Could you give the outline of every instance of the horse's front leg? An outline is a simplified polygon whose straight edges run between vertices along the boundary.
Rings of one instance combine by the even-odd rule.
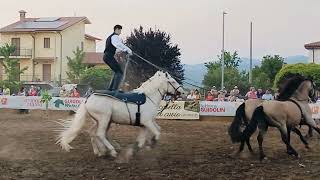
[[[297,157],[299,157],[299,156],[296,150],[291,146],[290,141],[290,137],[287,135],[289,135],[288,132],[289,132],[287,128],[287,126],[283,125],[285,126],[279,127],[278,128],[281,134],[282,141],[286,144],[287,148],[287,151],[289,155],[293,155]]]
[[[145,144],[147,137],[148,130],[144,127],[142,127],[138,136],[137,137],[136,142],[128,148],[125,152],[124,157],[122,154],[120,158],[119,156],[118,162],[122,163],[125,162],[129,162],[129,161],[133,155],[134,156],[140,149],[142,149]]]
[[[298,128],[295,127],[291,130],[294,132],[298,135],[300,139],[308,150],[310,148],[307,141]],[[311,129],[312,130],[310,126],[309,129],[310,127],[309,131]]]

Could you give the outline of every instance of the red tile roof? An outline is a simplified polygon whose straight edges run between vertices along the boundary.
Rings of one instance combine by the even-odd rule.
[[[100,64],[106,64],[103,61],[103,56],[104,54],[100,52],[87,52],[85,53],[84,62],[82,63],[87,64],[97,65]]]
[[[0,33],[17,32],[32,32],[55,31],[62,31],[75,24],[79,22],[83,21],[87,24],[89,24],[91,23],[88,19],[87,17],[61,17],[56,21],[55,21],[51,23],[61,22],[67,22],[62,25],[56,28],[52,28],[50,27],[46,28],[40,27],[42,28],[18,28],[16,27],[26,22],[37,22],[35,21],[41,18],[25,18],[24,20],[15,22],[15,23],[9,25],[0,29]],[[50,25],[50,22],[48,22],[49,23]]]
[[[92,36],[88,34],[85,34],[85,38],[89,40],[98,40],[98,41],[102,40],[102,39]]]
[[[320,49],[320,40],[319,42],[315,42],[307,44],[306,44],[303,46],[307,49]]]

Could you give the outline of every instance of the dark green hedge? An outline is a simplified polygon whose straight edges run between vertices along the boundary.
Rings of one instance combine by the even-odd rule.
[[[279,84],[284,77],[290,73],[298,73],[305,76],[313,78],[314,82],[316,83],[317,87],[320,87],[320,64],[313,64],[315,63],[305,64],[299,63],[297,64],[292,64],[283,66],[282,68],[277,74],[275,78],[274,84],[274,88],[277,88]]]

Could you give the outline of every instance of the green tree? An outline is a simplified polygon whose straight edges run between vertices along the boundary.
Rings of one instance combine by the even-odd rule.
[[[260,67],[258,66],[254,67],[252,73],[253,80],[252,85],[253,86],[257,88],[268,89],[273,87],[273,83],[276,75],[282,67],[284,64],[284,58],[283,58],[278,55],[270,56],[272,55],[267,55],[262,58],[261,66]]]
[[[17,80],[19,80],[20,75],[24,73],[28,68],[29,67],[26,67],[22,69],[20,69],[19,64],[19,60],[17,59],[10,58],[10,56],[14,53],[16,49],[13,45],[5,44],[4,46],[0,47],[0,55],[4,57],[2,64],[5,70],[6,78],[4,81],[0,82],[1,87],[6,86],[4,87],[8,87],[11,91],[13,93],[19,92],[18,91],[21,83]]]
[[[137,29],[134,29],[130,36],[127,37],[126,44],[136,53],[140,55],[154,64],[169,71],[173,75],[178,78],[176,79],[180,84],[184,78],[184,71],[183,66],[181,63],[180,56],[181,54],[178,45],[172,44],[171,40],[171,36],[167,33],[159,30],[152,30],[151,28],[146,31],[141,26]],[[126,77],[126,81],[130,84],[131,87],[136,87],[140,85],[140,83],[145,81],[152,76],[158,70],[135,56],[132,56],[132,59],[137,63],[133,63],[129,66],[127,75],[131,75]]]
[[[252,73],[253,79],[252,86],[256,87],[257,88],[268,89],[272,87],[272,81],[271,81],[266,73],[262,71],[261,67],[257,66],[253,68]]]
[[[241,63],[241,60],[238,55],[237,51],[236,51],[231,54],[231,53],[226,51],[225,53],[224,51],[224,63],[226,68],[238,68],[240,63]],[[210,69],[211,68],[216,68],[220,66],[221,66],[222,58],[219,54],[217,57],[219,59],[215,60],[214,60],[205,64],[206,67]]]
[[[91,67],[91,68],[86,69],[81,77],[81,84],[86,84],[90,85],[93,89],[99,90],[106,89],[107,86],[110,81],[112,74],[111,70],[108,68],[95,67]]]
[[[3,63],[2,65],[4,66],[5,72],[7,76],[6,80],[10,82],[18,81],[20,74],[22,74],[29,68],[27,67],[20,69],[19,64],[19,60],[17,59],[10,58],[10,56],[14,53],[16,48],[12,45],[6,44],[4,46],[0,47],[0,55],[4,57]]]
[[[74,57],[67,57],[68,63],[67,63],[69,71],[67,73],[68,79],[70,83],[74,83],[79,84],[82,76],[86,68],[86,65],[83,64],[84,56],[85,54],[78,46],[74,52],[73,50],[73,53]]]
[[[227,89],[231,89],[236,85],[241,89],[247,88],[246,80],[245,79],[247,76],[245,72],[241,72],[237,69],[241,61],[238,55],[237,51],[236,51],[231,54],[230,52],[225,52],[224,57],[225,55],[225,61],[224,82],[225,86]],[[203,83],[205,86],[209,88],[213,86],[217,86],[221,84],[221,66],[222,60],[221,56],[217,56],[218,58],[219,59],[206,63],[205,65],[208,71],[204,78]]]
[[[265,73],[267,75],[270,82],[271,83],[273,82],[276,75],[282,67],[284,64],[284,58],[283,58],[278,55],[272,56],[268,55],[263,57],[261,67],[261,71]]]

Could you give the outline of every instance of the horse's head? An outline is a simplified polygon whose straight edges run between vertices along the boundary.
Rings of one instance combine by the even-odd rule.
[[[182,87],[175,79],[171,77],[171,75],[167,72],[158,71],[156,74],[160,80],[160,84],[161,83],[160,87],[163,88],[165,94],[166,93],[176,95],[178,92],[182,94],[184,94],[184,91]]]
[[[306,88],[308,88],[308,97],[309,97],[311,101],[315,103],[317,100],[316,86],[313,80],[308,78],[306,82]]]
[[[316,101],[316,87],[312,79],[306,77],[299,74],[294,74],[294,75],[287,79],[281,87],[279,97],[278,95],[278,100],[287,100],[292,97],[296,98],[297,100],[304,101],[308,101],[309,99],[314,102]]]

